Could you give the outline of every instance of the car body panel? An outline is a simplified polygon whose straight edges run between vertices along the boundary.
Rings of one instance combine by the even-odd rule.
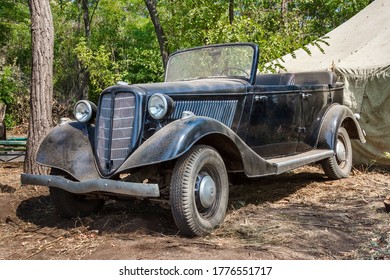
[[[351,110],[345,106],[338,104],[334,104],[329,107],[326,113],[323,117],[321,124],[321,128],[317,142],[317,148],[335,150],[336,146],[337,138],[337,131],[340,126],[344,126],[346,128],[349,135],[351,139],[358,139],[362,144],[366,142],[363,130],[361,128],[356,118]]]
[[[42,141],[36,154],[36,160],[38,164],[62,170],[69,174],[76,179],[80,181],[101,178],[101,177],[96,167],[94,155],[92,147],[93,131],[93,127],[77,122],[68,122],[58,126],[51,130],[48,134]]]
[[[299,136],[299,130],[301,115],[301,100],[299,88],[288,86],[269,86],[265,87],[255,87],[255,95],[252,106],[246,139],[247,144],[260,155],[265,157],[295,153],[298,144]]]
[[[230,160],[242,161],[243,170],[234,170],[237,171],[243,171],[249,176],[266,175],[275,174],[276,170],[274,165],[269,163],[250,149],[241,138],[236,135],[232,130],[220,122],[210,118],[197,116],[178,120],[171,122],[148,139],[130,156],[119,169],[118,173],[129,171],[130,169],[159,163],[176,159],[185,153],[194,145],[199,142],[205,144],[214,145],[215,139],[221,139],[234,145],[239,154],[230,155]],[[223,146],[216,145],[219,149],[221,154],[226,154],[223,150]]]

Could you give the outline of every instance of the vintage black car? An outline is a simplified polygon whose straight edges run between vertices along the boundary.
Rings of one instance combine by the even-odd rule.
[[[102,92],[97,106],[86,100],[79,101],[75,106],[75,121],[66,122],[54,128],[42,142],[36,156],[38,164],[51,167],[51,175],[22,174],[22,184],[49,186],[52,201],[60,215],[69,218],[88,215],[99,210],[107,199],[124,197],[148,200],[169,205],[178,228],[184,236],[201,236],[207,234],[223,222],[227,208],[229,193],[229,180],[235,176],[244,175],[248,178],[279,174],[307,164],[317,162],[321,163],[325,173],[330,179],[340,179],[349,176],[352,164],[351,138],[365,142],[364,135],[353,112],[343,105],[343,84],[337,82],[334,72],[318,72],[263,74],[257,74],[259,50],[257,45],[249,43],[236,43],[208,46],[179,51],[170,56],[163,83],[129,85],[123,82],[108,88]]]

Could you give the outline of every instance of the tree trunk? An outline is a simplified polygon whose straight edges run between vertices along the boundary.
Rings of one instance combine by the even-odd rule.
[[[78,94],[77,99],[79,100],[84,99],[88,99],[89,97],[90,74],[88,69],[82,65],[82,64],[77,58],[78,72]],[[81,0],[79,8],[81,9],[83,18],[84,26],[84,35],[87,43],[89,43],[91,36],[91,20],[89,10],[89,0]],[[99,0],[98,2],[97,0],[95,8],[98,4]]]
[[[89,5],[88,0],[82,0],[83,19],[84,23],[85,37],[86,38],[88,42],[89,41],[91,34],[90,20],[89,11]]]
[[[286,22],[286,14],[288,10],[288,5],[291,0],[282,0],[281,3],[281,10],[280,8],[281,14],[281,23],[283,26]]]
[[[167,63],[169,54],[167,44],[168,46],[168,43],[164,33],[164,31],[160,22],[156,6],[156,1],[154,0],[144,0],[150,15],[152,21],[154,26],[158,41],[164,69],[165,71]]]
[[[32,51],[32,70],[30,94],[30,113],[27,149],[24,165],[24,172],[35,174],[46,174],[48,169],[37,165],[34,160],[37,148],[40,142],[52,127],[52,112],[53,86],[52,82],[53,76],[53,60],[54,34],[52,17],[49,0],[29,0],[29,4],[31,19]]]
[[[234,0],[229,0],[229,21],[230,25],[233,24],[234,18]]]

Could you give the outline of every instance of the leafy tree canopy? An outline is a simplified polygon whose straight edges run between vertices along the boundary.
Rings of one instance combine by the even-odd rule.
[[[55,39],[54,83],[55,113],[61,116],[69,114],[76,100],[83,97],[86,91],[95,102],[102,89],[120,80],[135,83],[162,81],[164,70],[154,27],[144,0],[51,0],[51,7],[54,21]],[[316,43],[319,47],[327,41],[321,37],[354,15],[371,2],[370,0],[237,0],[154,0],[167,45],[167,52],[171,53],[179,49],[217,43],[246,41],[257,43],[261,49],[260,69],[269,62],[312,42]],[[21,103],[20,98],[26,95],[31,69],[31,45],[29,11],[26,0],[2,0],[0,7],[0,71],[2,82],[7,85],[1,93],[0,100],[8,100],[9,112],[16,112]]]

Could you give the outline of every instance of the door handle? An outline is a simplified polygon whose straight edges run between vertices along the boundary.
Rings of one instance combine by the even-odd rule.
[[[308,98],[312,96],[312,94],[308,93],[301,93],[301,96],[303,100],[307,100]]]
[[[267,98],[269,97],[262,95],[263,96],[256,95],[255,97],[255,101],[258,102],[264,102],[269,99]]]

